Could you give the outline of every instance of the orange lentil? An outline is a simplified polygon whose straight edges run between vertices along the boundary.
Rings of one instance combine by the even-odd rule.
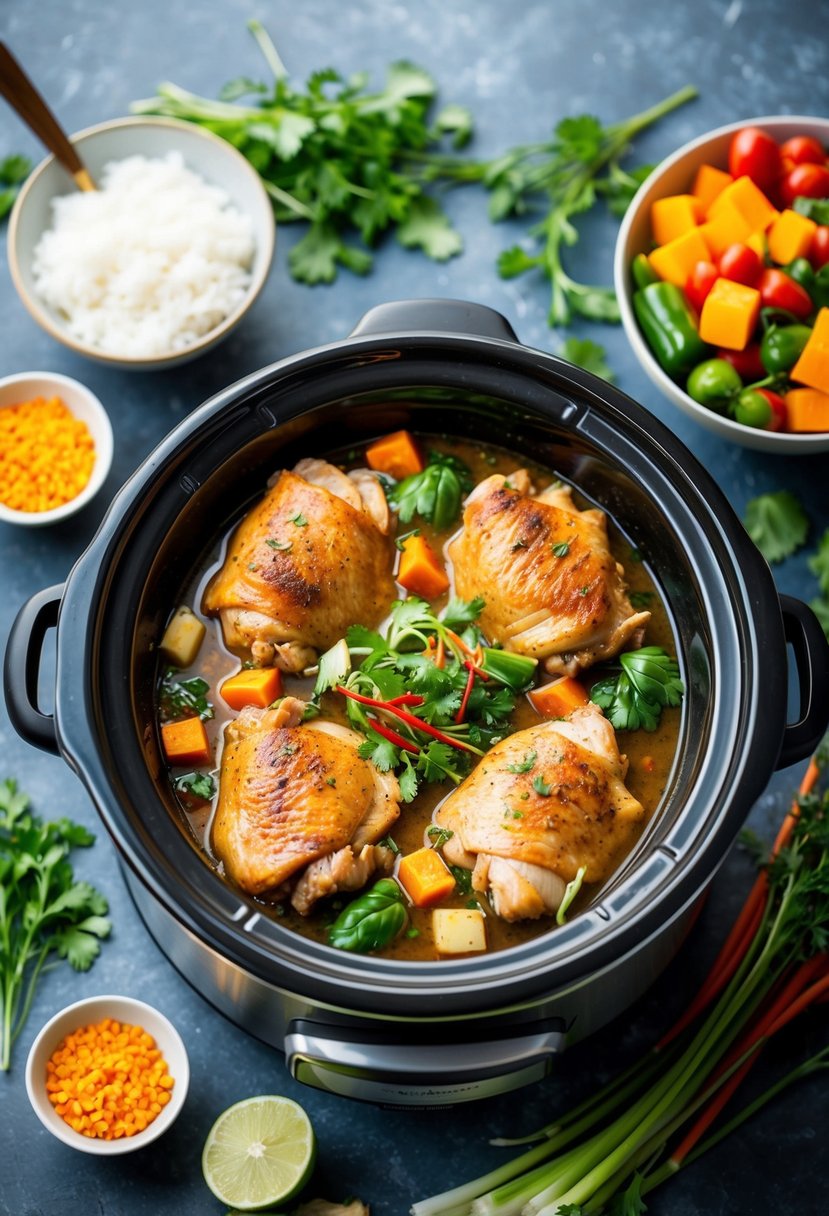
[[[95,459],[94,442],[86,424],[74,416],[62,399],[38,397],[0,409],[0,502],[14,510],[36,512],[50,510],[74,499],[84,488],[90,479]]]
[[[50,1057],[46,1070],[46,1087],[49,1100],[68,1125],[84,1136],[109,1140],[137,1134],[148,1126],[170,1100],[174,1081],[154,1040],[143,1028],[106,1018],[100,1022],[80,1028],[65,1037]]]

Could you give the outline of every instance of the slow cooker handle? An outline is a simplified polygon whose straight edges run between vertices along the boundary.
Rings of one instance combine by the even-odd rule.
[[[507,320],[502,314],[486,306],[455,299],[428,298],[388,302],[374,307],[365,314],[352,332],[352,337],[374,334],[420,331],[470,335],[517,342],[517,336]]]
[[[776,765],[777,769],[785,768],[810,756],[819,744],[829,722],[829,644],[813,611],[803,602],[790,596],[780,595],[786,641],[792,646],[798,678],[800,697],[799,720],[786,725],[780,755]]]
[[[4,667],[4,692],[10,720],[15,729],[24,740],[41,749],[57,754],[59,750],[54,716],[42,712],[38,706],[38,683],[44,639],[49,629],[56,626],[64,588],[62,584],[45,589],[31,597],[19,611],[11,628],[6,649]]]

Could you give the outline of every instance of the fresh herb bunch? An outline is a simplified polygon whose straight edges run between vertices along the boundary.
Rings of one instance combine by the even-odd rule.
[[[401,523],[409,523],[415,514],[434,525],[435,529],[442,530],[455,523],[460,513],[462,499],[473,487],[472,475],[466,464],[454,455],[431,451],[425,469],[387,487],[386,492],[390,506],[397,511]]]
[[[829,1046],[806,1059],[712,1132],[710,1127],[758,1059],[767,1041],[805,1011],[829,996],[829,791],[815,789],[829,762],[829,738],[808,767],[796,799],[723,947],[691,1004],[649,1053],[603,1088],[529,1136],[492,1142],[504,1145],[540,1143],[485,1176],[412,1206],[413,1216],[468,1216],[472,1213],[522,1212],[543,1216],[584,1216],[588,1213],[639,1216],[648,1209],[643,1197],[707,1151],[793,1082],[829,1067]]]
[[[28,1016],[38,979],[52,953],[68,961],[75,970],[86,971],[100,952],[100,940],[110,933],[106,898],[88,883],[75,880],[68,856],[72,848],[90,846],[95,839],[85,828],[64,818],[47,824],[28,810],[29,800],[13,780],[0,781],[0,997],[2,1001],[2,1038],[0,1042],[0,1069],[9,1070],[12,1048]]]
[[[551,327],[566,326],[575,315],[600,321],[618,322],[621,316],[613,288],[583,284],[570,276],[563,266],[563,250],[576,244],[579,236],[573,218],[590,210],[602,195],[615,215],[623,215],[631,199],[652,168],[649,164],[626,170],[621,164],[633,137],[697,95],[695,88],[686,86],[659,103],[623,121],[606,127],[593,115],[566,117],[558,123],[550,140],[515,147],[489,161],[479,162],[450,157],[424,158],[423,174],[427,179],[482,183],[490,192],[489,215],[494,221],[541,212],[541,218],[528,229],[535,251],[516,245],[500,253],[498,269],[502,278],[512,278],[530,271],[539,271],[550,280],[551,297],[548,317]]]
[[[511,731],[509,720],[517,695],[531,684],[537,661],[484,646],[477,621],[485,601],[452,599],[438,619],[427,602],[413,595],[393,604],[386,635],[354,625],[343,639],[322,656],[311,705],[317,707],[324,692],[333,691],[345,698],[349,724],[367,738],[359,753],[383,771],[396,771],[404,801],[414,799],[421,781],[459,783],[470,770],[474,759]]]
[[[407,154],[425,156],[447,136],[459,148],[471,135],[471,115],[460,106],[446,106],[430,121],[429,114],[436,95],[436,84],[424,70],[406,61],[392,64],[381,92],[369,92],[365,73],[345,80],[332,69],[312,73],[304,90],[292,85],[274,45],[259,21],[248,24],[274,76],[269,86],[241,77],[224,86],[218,101],[203,98],[170,83],[160,84],[157,97],[133,103],[134,112],[163,114],[201,124],[239,148],[258,172],[273,202],[278,222],[307,221],[310,227],[289,253],[289,268],[294,279],[310,284],[334,281],[339,265],[362,275],[373,265],[370,249],[382,234],[393,229],[402,246],[420,249],[439,262],[461,252],[462,241],[437,201],[405,163]],[[238,104],[244,95],[252,98],[249,104]]]
[[[596,682],[591,688],[590,699],[601,708],[615,730],[655,730],[659,722],[663,707],[680,705],[684,690],[676,659],[668,655],[661,647],[648,646],[620,654],[621,673]]]
[[[612,287],[580,284],[563,267],[563,251],[579,240],[574,220],[603,196],[614,214],[621,215],[652,166],[621,167],[632,138],[698,94],[689,85],[635,116],[605,127],[594,115],[567,116],[558,123],[550,140],[518,145],[489,160],[480,161],[440,150],[446,137],[459,150],[472,134],[472,119],[466,107],[445,105],[430,123],[428,114],[436,96],[436,84],[426,71],[406,61],[390,66],[384,90],[369,94],[365,73],[346,80],[330,68],[312,74],[304,91],[291,85],[274,44],[258,21],[248,23],[273,75],[270,86],[241,77],[226,84],[216,102],[169,83],[160,84],[156,97],[133,103],[134,112],[163,114],[201,124],[234,144],[258,170],[282,223],[305,219],[310,227],[288,255],[292,277],[310,284],[334,281],[339,264],[362,275],[372,267],[371,246],[390,229],[405,247],[418,248],[440,262],[462,251],[462,242],[433,194],[435,184],[482,184],[490,193],[489,213],[492,220],[542,213],[528,231],[536,252],[517,245],[501,253],[497,268],[504,279],[538,270],[551,281],[550,326],[564,326],[575,315],[617,323],[621,314]],[[239,104],[240,97],[252,97],[252,104]]]
[[[18,155],[11,155],[0,162],[0,221],[10,212],[20,188],[33,167],[29,158]]]

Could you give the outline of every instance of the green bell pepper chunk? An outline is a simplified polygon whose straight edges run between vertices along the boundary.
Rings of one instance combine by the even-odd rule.
[[[329,943],[334,947],[354,952],[366,952],[387,946],[400,932],[408,920],[408,916],[401,887],[393,879],[383,878],[346,907],[339,915],[329,929]]]
[[[764,368],[771,374],[790,370],[797,361],[812,332],[811,327],[801,324],[793,324],[784,326],[772,325],[766,332],[760,345],[760,357]]]
[[[685,375],[709,353],[710,348],[699,336],[695,316],[683,292],[675,284],[659,281],[640,289],[633,295],[633,307],[643,333],[653,353],[664,370],[675,378]]]

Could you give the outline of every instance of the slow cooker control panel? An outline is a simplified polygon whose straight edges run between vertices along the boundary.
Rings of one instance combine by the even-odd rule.
[[[554,1055],[564,1048],[565,1032],[563,1023],[555,1019],[524,1026],[520,1035],[513,1026],[511,1036],[475,1038],[466,1023],[464,1036],[456,1041],[416,1041],[418,1036],[407,1037],[404,1031],[380,1032],[303,1020],[293,1021],[287,1031],[284,1050],[291,1075],[302,1083],[343,1096],[386,1106],[418,1108],[456,1104],[506,1092],[539,1080],[550,1071]]]

